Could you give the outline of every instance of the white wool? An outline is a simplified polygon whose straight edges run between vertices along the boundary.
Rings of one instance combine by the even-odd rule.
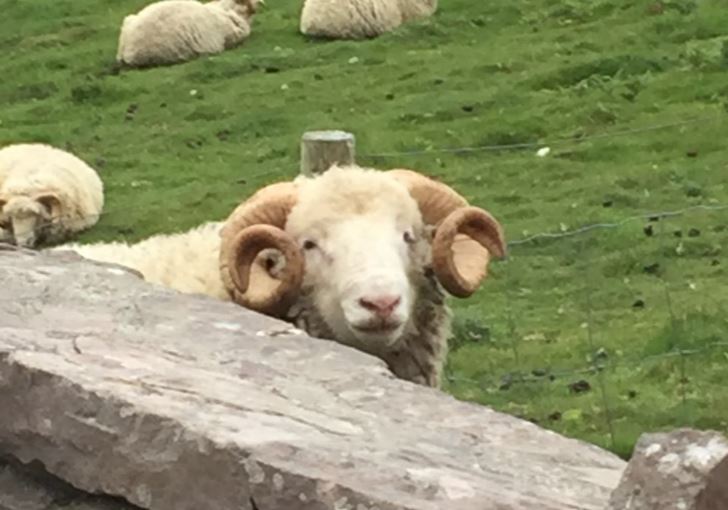
[[[146,281],[174,289],[183,293],[208,295],[223,300],[229,300],[230,298],[221,280],[218,262],[220,245],[219,231],[224,223],[218,222],[208,222],[184,232],[169,234],[158,234],[134,244],[118,242],[87,244],[68,244],[56,247],[49,251],[71,250],[86,258],[97,261],[118,264],[139,271]]]
[[[120,32],[116,59],[118,63],[133,67],[147,67],[173,64],[187,61],[202,55],[216,54],[240,45],[251,33],[251,22],[260,0],[214,0],[204,4],[194,0],[163,0],[147,6],[136,14],[126,16],[123,21]]]
[[[310,36],[341,39],[359,39],[376,37],[392,30],[412,19],[430,16],[437,10],[437,0],[305,0],[301,13],[300,24],[300,32]]]
[[[98,220],[104,205],[104,195],[103,184],[96,171],[75,155],[44,144],[29,143],[10,145],[0,150],[0,241],[15,242],[23,246],[32,246],[41,241],[48,243],[60,242],[71,234],[92,227]],[[51,208],[48,202],[38,201],[43,196],[55,197]]]

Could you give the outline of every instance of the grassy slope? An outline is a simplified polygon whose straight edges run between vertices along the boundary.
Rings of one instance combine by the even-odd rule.
[[[122,0],[111,6],[91,0],[4,0],[0,25],[0,143],[33,140],[69,147],[99,168],[107,187],[106,216],[81,240],[138,239],[153,233],[187,228],[204,220],[220,218],[258,186],[296,173],[300,133],[310,129],[341,128],[356,133],[360,162],[385,168],[405,165],[439,176],[503,220],[511,239],[601,221],[613,221],[646,211],[677,209],[690,204],[728,203],[727,123],[728,15],[720,0],[664,2],[662,13],[650,12],[645,2],[609,0],[444,1],[436,17],[368,42],[308,42],[297,34],[298,0],[273,0],[255,21],[254,34],[242,49],[179,66],[115,75],[109,72],[123,15],[140,8],[146,0]],[[728,430],[728,349],[715,349],[687,358],[661,358],[638,365],[632,360],[668,352],[676,346],[696,348],[727,337],[724,249],[728,243],[728,211],[698,213],[655,223],[653,237],[644,236],[642,221],[561,240],[513,246],[510,261],[493,266],[493,277],[474,299],[454,303],[459,334],[449,363],[452,393],[532,419],[560,431],[627,454],[640,431],[687,424]],[[534,158],[534,149],[372,157],[378,153],[476,145],[547,141],[564,138],[546,158]],[[694,118],[709,119],[675,128],[576,142],[577,138]],[[582,369],[598,349],[604,349],[600,360],[615,365],[602,373],[545,377],[538,374]],[[616,441],[610,439],[600,382],[604,385]],[[572,394],[567,385],[583,377],[593,390]],[[643,266],[660,263],[659,274],[644,273]],[[519,370],[539,382],[518,383]],[[138,110],[128,121],[125,112],[133,103]],[[646,302],[643,309],[631,307],[638,298]],[[689,228],[700,229],[700,236],[688,237]]]

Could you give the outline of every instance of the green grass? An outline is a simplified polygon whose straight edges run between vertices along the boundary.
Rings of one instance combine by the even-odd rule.
[[[358,42],[309,42],[297,33],[299,0],[272,0],[255,21],[253,36],[242,48],[182,65],[118,74],[111,72],[121,18],[145,4],[147,0],[121,0],[111,6],[89,0],[4,0],[0,31],[0,144],[32,140],[69,148],[96,166],[106,183],[106,215],[81,240],[140,239],[153,233],[185,229],[206,220],[222,218],[258,186],[297,174],[299,136],[306,130],[336,128],[356,133],[359,163],[385,168],[409,167],[440,177],[503,221],[510,240],[601,222],[615,222],[637,214],[705,204],[728,204],[728,122],[728,12],[721,0],[644,2],[609,0],[443,1],[438,14],[375,40]],[[558,240],[541,240],[513,246],[509,260],[494,265],[490,281],[472,299],[454,302],[457,318],[446,391],[535,421],[554,430],[599,444],[626,456],[641,432],[687,425],[728,431],[728,348],[714,343],[728,341],[728,300],[725,249],[728,244],[728,211],[698,211],[652,223],[654,236],[644,235],[645,219]],[[536,147],[459,153],[435,151],[440,148],[523,143],[546,144],[553,150],[546,158],[535,157]],[[697,119],[681,125],[614,136],[608,134]],[[568,387],[583,378],[591,389],[575,393]],[[375,154],[424,150],[421,154],[379,157]],[[573,373],[595,364],[605,367],[599,373]],[[690,355],[672,357],[676,349],[689,349]]]

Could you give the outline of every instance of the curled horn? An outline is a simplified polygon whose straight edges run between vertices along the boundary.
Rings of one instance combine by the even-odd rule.
[[[503,257],[506,253],[506,245],[503,229],[496,219],[484,209],[470,206],[466,200],[451,188],[414,171],[397,169],[387,172],[407,186],[411,195],[417,202],[425,223],[436,226],[432,247],[433,268],[438,279],[448,292],[457,297],[464,298],[473,294],[487,275],[487,269],[491,256]]]
[[[288,216],[297,199],[297,192],[294,184],[289,181],[266,186],[237,207],[229,216],[221,232],[220,273],[224,284],[233,301],[245,307],[268,315],[279,316],[285,313],[297,296],[302,282],[304,270],[304,259],[294,240],[283,230]],[[279,278],[274,278],[269,274],[260,254],[265,249],[278,249],[285,258],[286,263]]]

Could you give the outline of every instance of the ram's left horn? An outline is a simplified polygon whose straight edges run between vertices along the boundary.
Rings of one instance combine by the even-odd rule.
[[[304,273],[304,258],[295,242],[284,230],[287,217],[297,200],[297,192],[294,184],[289,181],[266,186],[237,207],[230,215],[221,233],[220,272],[224,284],[233,301],[247,308],[272,316],[282,316],[298,296]],[[271,248],[280,251],[285,259],[285,267],[277,278],[269,274],[262,260],[261,251]]]
[[[282,316],[298,297],[304,273],[304,259],[299,248],[288,234],[276,227],[261,224],[248,227],[238,232],[230,245],[228,257],[234,257],[234,262],[228,265],[237,296],[236,302],[248,308],[273,316]],[[274,249],[280,251],[286,261],[279,278],[273,278],[268,274],[264,264],[256,262],[256,258],[264,249]]]

